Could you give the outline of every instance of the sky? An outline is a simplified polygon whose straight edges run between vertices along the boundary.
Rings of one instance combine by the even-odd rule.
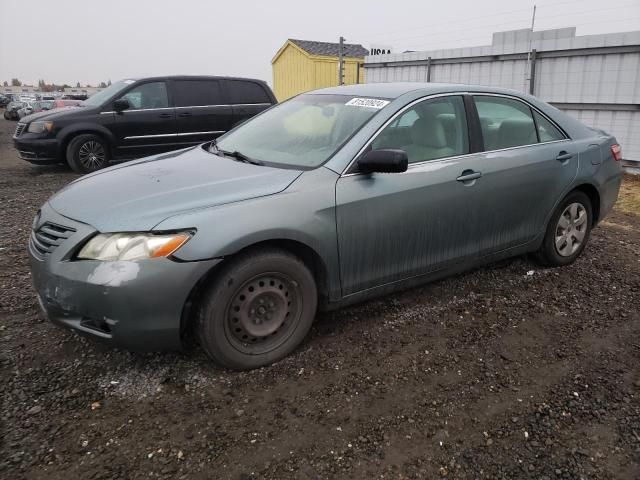
[[[301,0],[235,1],[201,0],[63,0],[55,2],[39,0],[0,0],[0,83],[15,77],[27,84],[35,84],[39,78],[49,82],[85,85],[131,77],[178,74],[228,75],[259,78],[271,83],[271,59],[288,38],[336,42],[341,35],[350,43],[359,43],[368,48],[372,45],[391,46],[393,53],[408,50],[429,50],[491,44],[491,32],[530,28],[533,5],[538,5],[534,30],[572,26],[577,26],[577,35],[640,30],[640,0],[544,0],[540,1],[516,0],[397,0],[384,2],[353,0],[306,2]]]

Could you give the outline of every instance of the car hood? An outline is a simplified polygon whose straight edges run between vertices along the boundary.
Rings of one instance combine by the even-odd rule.
[[[22,120],[25,123],[27,123],[38,120],[54,120],[78,113],[86,114],[91,113],[92,108],[88,107],[67,106],[69,107],[64,107],[47,110],[32,114],[24,117]]]
[[[148,231],[169,216],[197,209],[211,207],[277,193],[287,188],[302,172],[298,170],[283,169],[249,164],[212,154],[197,146],[188,149],[147,158],[109,168],[78,179],[50,198],[49,205],[63,216],[91,225],[103,232],[130,231]]]

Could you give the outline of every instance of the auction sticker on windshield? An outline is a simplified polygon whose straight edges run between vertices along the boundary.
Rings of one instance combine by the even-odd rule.
[[[354,98],[350,100],[344,105],[351,106],[363,107],[368,108],[381,109],[391,102],[387,100],[376,99],[372,98]]]

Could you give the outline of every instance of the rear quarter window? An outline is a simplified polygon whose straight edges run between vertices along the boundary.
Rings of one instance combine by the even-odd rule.
[[[249,104],[272,103],[271,99],[262,85],[254,82],[238,80],[228,80],[228,88],[230,103],[235,104]]]

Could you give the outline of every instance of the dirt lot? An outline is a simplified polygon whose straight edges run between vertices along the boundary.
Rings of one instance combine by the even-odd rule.
[[[584,255],[572,267],[544,270],[528,259],[518,258],[414,290],[321,317],[304,345],[292,356],[270,367],[246,373],[229,372],[212,365],[199,350],[178,354],[136,354],[111,350],[52,326],[41,317],[30,284],[26,247],[32,216],[48,196],[76,177],[62,167],[36,169],[17,159],[9,140],[15,124],[0,119],[0,356],[2,404],[0,440],[0,477],[10,479],[188,478],[281,479],[365,478],[640,479],[640,217],[635,217],[640,182],[625,178],[624,210],[614,212],[594,233]]]

